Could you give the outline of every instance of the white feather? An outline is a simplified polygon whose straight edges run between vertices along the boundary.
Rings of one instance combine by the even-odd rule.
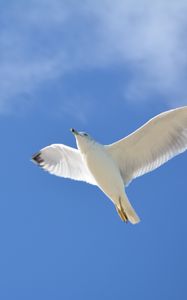
[[[96,185],[96,183],[92,175],[85,164],[79,151],[79,150],[70,147],[62,144],[53,144],[51,145],[46,147],[40,150],[39,155],[42,162],[40,163],[41,167],[50,173],[58,176],[72,179],[77,180],[84,181],[91,184]]]
[[[157,168],[173,157],[181,153],[187,149],[187,106],[168,111],[160,114],[153,118],[137,130],[128,136],[110,145],[107,145],[106,148],[117,164],[120,170],[125,186],[133,179]]]

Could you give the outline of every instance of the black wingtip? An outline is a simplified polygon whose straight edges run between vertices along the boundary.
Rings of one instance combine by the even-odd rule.
[[[35,163],[40,165],[43,161],[43,160],[41,156],[41,152],[39,152],[35,153],[32,157],[32,161]]]

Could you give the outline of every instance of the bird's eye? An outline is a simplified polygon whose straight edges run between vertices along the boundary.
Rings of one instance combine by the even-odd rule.
[[[84,133],[84,136],[88,136],[88,134],[86,133]]]

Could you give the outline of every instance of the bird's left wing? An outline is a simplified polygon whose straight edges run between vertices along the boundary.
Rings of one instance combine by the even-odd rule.
[[[117,164],[122,175],[125,185],[133,179],[157,168],[173,157],[187,149],[187,106],[164,112],[158,115],[149,121],[133,133],[117,142],[105,147]]]
[[[96,183],[92,175],[84,162],[78,149],[75,149],[65,145],[61,144],[53,144],[42,149],[37,153],[33,155],[32,160],[35,162],[45,170],[52,174],[62,177],[68,178],[76,180],[84,181],[91,184],[96,185]]]

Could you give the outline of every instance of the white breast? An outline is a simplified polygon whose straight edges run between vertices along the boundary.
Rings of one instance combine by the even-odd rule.
[[[122,191],[124,187],[120,172],[117,166],[111,157],[106,151],[102,145],[96,144],[84,155],[84,159],[90,171],[94,177],[98,185],[102,190],[105,194],[106,194],[112,199],[116,198],[117,195],[121,194]]]

